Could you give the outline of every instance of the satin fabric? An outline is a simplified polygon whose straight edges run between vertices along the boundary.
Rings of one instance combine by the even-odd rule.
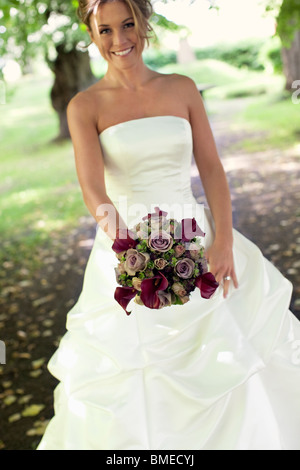
[[[239,288],[231,288],[228,298],[224,300],[221,286],[210,300],[202,299],[198,289],[193,292],[190,301],[184,305],[151,310],[132,302],[128,305],[132,313],[129,317],[114,299],[114,291],[117,286],[114,269],[117,263],[109,238],[98,229],[86,269],[81,295],[67,317],[67,331],[49,364],[49,370],[60,382],[54,393],[55,415],[49,424],[39,446],[39,450],[169,450],[300,450],[300,324],[289,308],[292,286],[269,261],[264,258],[258,247],[234,230],[234,256]],[[190,168],[192,156],[192,134],[188,120],[173,116],[158,116],[125,122],[106,129],[100,136],[105,165],[107,191],[129,227],[157,205],[172,217],[195,216],[199,225],[206,233],[204,245],[212,244],[214,229],[211,213],[195,202],[190,185]]]

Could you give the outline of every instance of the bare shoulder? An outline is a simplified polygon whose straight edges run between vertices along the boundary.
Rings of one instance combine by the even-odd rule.
[[[93,95],[90,90],[86,90],[78,93],[71,99],[68,105],[67,110],[68,119],[76,119],[83,118],[87,119],[92,118],[94,110],[94,102]]]
[[[193,93],[197,92],[197,87],[193,79],[187,76],[175,73],[170,74],[163,75],[161,76],[165,78],[164,79],[166,85],[176,89],[179,91],[184,90],[184,91],[189,93]]]

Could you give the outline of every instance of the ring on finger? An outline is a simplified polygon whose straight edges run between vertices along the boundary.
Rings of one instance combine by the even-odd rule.
[[[224,279],[224,281],[230,281],[231,280],[231,276],[226,276],[222,279]]]

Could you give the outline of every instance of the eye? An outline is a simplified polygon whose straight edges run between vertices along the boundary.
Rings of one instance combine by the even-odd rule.
[[[136,25],[132,22],[128,22],[130,23],[127,23],[124,25],[124,29],[126,29],[134,27]]]
[[[100,30],[99,33],[102,34],[107,34],[111,31],[110,30],[109,28],[107,28]]]

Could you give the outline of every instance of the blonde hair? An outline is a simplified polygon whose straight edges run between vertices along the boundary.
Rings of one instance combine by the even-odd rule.
[[[153,32],[153,29],[150,24],[149,20],[153,13],[153,9],[150,0],[118,0],[126,4],[130,10],[135,24],[136,32],[141,41],[146,38],[147,44],[149,44],[149,40],[152,36]],[[103,4],[111,2],[116,0],[79,0],[79,6],[77,10],[77,14],[80,20],[91,30],[90,19],[91,15]]]

